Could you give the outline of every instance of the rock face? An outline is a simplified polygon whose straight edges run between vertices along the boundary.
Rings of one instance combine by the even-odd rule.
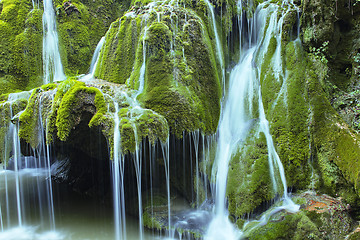
[[[0,1],[0,31],[2,42],[0,48],[1,55],[0,59],[0,93],[12,92],[16,90],[29,90],[42,84],[42,71],[43,67],[42,58],[42,44],[43,27],[42,22],[43,6],[41,1],[33,6],[31,1],[20,0],[12,1]],[[62,61],[67,75],[73,75],[87,72],[92,55],[97,43],[106,32],[111,22],[121,15],[129,8],[130,1],[81,1],[77,0],[69,1],[62,1],[58,0],[53,2],[56,11],[58,23],[58,31],[60,36],[61,54]]]
[[[302,239],[306,238],[311,239],[344,239],[347,235],[355,227],[355,222],[351,219],[348,206],[342,202],[342,200],[338,198],[333,198],[326,195],[318,195],[313,192],[305,192],[294,198],[301,205],[301,209],[298,213],[294,214],[284,212],[280,212],[273,216],[265,226],[261,226],[257,228],[252,228],[251,224],[245,227],[245,235],[250,239]]]
[[[42,12],[39,8],[32,11],[32,6],[31,1],[24,1],[20,0],[12,1],[11,0],[7,1],[0,1],[0,36],[1,40],[0,49],[0,92],[3,93],[12,92],[15,90],[23,90],[33,88],[41,84],[42,66],[42,23]]]
[[[34,149],[45,140],[53,145],[61,161],[54,171],[57,179],[72,186],[74,190],[93,195],[110,195],[108,161],[113,158],[114,150],[115,113],[119,119],[120,145],[125,161],[130,162],[134,153],[140,148],[144,151],[143,158],[149,157],[153,148],[158,152],[153,159],[158,168],[164,169],[160,142],[170,142],[170,185],[191,203],[210,195],[207,190],[215,148],[204,136],[216,133],[221,110],[222,88],[220,81],[222,74],[210,13],[205,2],[188,0],[176,1],[129,1],[89,0],[53,1],[56,12],[62,62],[67,76],[71,76],[67,80],[42,86],[42,2],[36,8],[27,0],[1,0],[0,5],[0,130],[0,153],[4,161],[10,158],[7,130],[11,121],[18,122],[23,155],[32,155]],[[264,9],[274,6],[279,10],[275,18],[282,21],[276,32],[269,34],[269,44],[253,63],[258,67],[262,101],[275,147],[283,165],[289,189],[296,191],[312,189],[329,195],[302,194],[306,201],[305,208],[296,214],[279,213],[265,226],[248,232],[249,239],[261,239],[264,235],[271,239],[286,238],[284,229],[293,232],[292,239],[300,239],[305,235],[314,239],[341,238],[352,231],[353,223],[348,214],[359,219],[360,195],[360,92],[359,88],[360,70],[360,1],[294,0],[286,9],[280,0],[264,4]],[[254,133],[245,141],[244,146],[230,161],[227,190],[228,208],[231,219],[241,228],[247,215],[256,216],[281,193],[273,191],[269,173],[267,144],[264,135]],[[239,31],[247,31],[249,26],[240,25],[236,1],[212,0],[226,68],[230,69],[238,59],[239,45],[245,40],[239,36]],[[96,80],[87,81],[76,75],[88,71],[93,52],[102,35],[105,39],[95,72]],[[241,19],[249,18],[255,15],[255,9],[262,1],[242,1],[244,8]],[[7,93],[33,89],[30,99],[21,98],[12,101]],[[154,225],[152,217],[145,211],[148,227],[161,228]],[[134,169],[130,168],[126,181],[134,181]],[[85,181],[98,171],[100,181]],[[266,18],[264,33],[268,30],[271,18]],[[162,170],[157,181],[165,181],[166,177]],[[160,203],[160,212],[167,207]],[[335,223],[336,229],[327,228]],[[230,72],[224,72],[227,80]],[[355,231],[350,237],[359,234]]]
[[[171,129],[177,136],[181,136],[183,130],[192,131],[200,129],[205,133],[212,133],[216,130],[220,109],[220,97],[219,72],[217,68],[213,49],[205,23],[197,14],[181,6],[176,6],[167,5],[166,1],[162,3],[154,3],[146,5],[138,5],[117,21],[113,23],[107,33],[105,46],[100,56],[99,63],[95,76],[105,80],[122,84],[126,83],[136,90],[143,86],[143,91],[139,98],[146,108],[152,109],[162,115],[167,119]]]

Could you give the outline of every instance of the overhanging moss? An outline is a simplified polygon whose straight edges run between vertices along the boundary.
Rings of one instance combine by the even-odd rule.
[[[39,121],[38,123],[39,117],[39,95],[41,92],[41,88],[36,88],[38,89],[34,89],[29,99],[28,105],[26,107],[25,111],[20,115],[19,119],[20,127],[19,132],[19,136],[32,146],[34,149],[38,144],[38,133]]]
[[[84,99],[88,96],[80,96],[82,92],[90,95],[94,95],[94,101],[96,109],[96,114],[92,118],[89,123],[89,127],[98,126],[101,122],[106,112],[106,107],[103,95],[98,89],[92,87],[76,86],[67,91],[63,98],[61,102],[58,110],[56,119],[57,135],[61,141],[65,141],[69,135],[72,128],[74,128],[76,124],[76,120],[79,109],[79,105],[90,100]],[[84,98],[79,101],[78,97],[79,99]]]

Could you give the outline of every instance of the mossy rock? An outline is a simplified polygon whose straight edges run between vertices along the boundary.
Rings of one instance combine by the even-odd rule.
[[[268,153],[265,136],[254,131],[252,131],[243,146],[240,147],[237,152],[232,158],[229,165],[228,180],[226,192],[229,204],[228,209],[231,216],[235,219],[241,218],[244,214],[253,212],[264,203],[269,201],[275,197],[275,193],[271,182],[268,159]]]
[[[200,18],[192,11],[179,7],[174,6],[174,10],[170,10],[167,5],[160,4],[155,11],[146,6],[133,9],[132,14],[126,15],[119,20],[113,23],[106,36],[105,47],[100,56],[100,61],[96,72],[96,76],[108,81],[120,83],[126,83],[133,89],[139,89],[140,70],[143,63],[143,49],[146,48],[145,79],[144,90],[138,98],[145,108],[151,109],[165,117],[173,133],[180,137],[183,131],[192,131],[199,128],[206,133],[212,133],[216,130],[220,109],[220,85],[213,48],[207,32],[207,28]],[[173,24],[171,12],[179,16],[177,25]],[[161,11],[161,22],[157,21],[156,11]],[[186,13],[188,19],[185,23],[183,18]]]
[[[0,116],[1,120],[0,129],[0,156],[2,156],[0,160],[0,162],[7,162],[10,156],[10,152],[12,147],[12,142],[11,140],[13,136],[11,134],[9,137],[9,129],[12,119],[14,122],[14,124],[17,124],[17,120],[12,118],[25,109],[28,102],[27,99],[22,98],[9,102],[5,102],[0,104]]]
[[[264,73],[261,79],[262,83],[262,92],[263,102],[267,118],[269,121],[273,138],[280,158],[284,166],[288,184],[297,188],[304,189],[310,184],[311,168],[309,164],[310,154],[310,134],[309,130],[310,112],[309,113],[310,106],[308,96],[306,89],[306,80],[303,73],[306,71],[307,63],[304,52],[299,41],[292,41],[283,46],[286,77],[281,75],[279,79],[275,77],[274,68],[266,68],[266,63],[271,63],[274,56],[267,54],[264,62],[262,68]]]
[[[38,9],[32,9],[32,4],[28,1],[21,0],[11,1],[5,0],[1,2],[0,23],[0,37],[2,41],[0,45],[0,93],[12,92],[17,89],[22,90],[30,89],[36,86],[39,86],[42,80],[42,44],[38,44],[42,42],[42,11]]]
[[[144,109],[138,106],[130,106],[128,102],[131,97],[123,97],[133,94],[132,91],[123,86],[106,83],[97,84],[92,82],[88,85],[74,78],[70,78],[61,82],[44,85],[34,90],[30,98],[25,110],[20,116],[20,128],[19,133],[20,137],[32,147],[36,148],[41,141],[39,133],[42,131],[46,132],[46,143],[53,143],[59,140],[65,142],[72,141],[69,137],[73,131],[79,127],[84,130],[84,126],[79,126],[86,119],[88,128],[92,129],[98,127],[107,141],[110,148],[111,159],[113,158],[114,130],[114,125],[115,103],[119,105],[119,111],[121,142],[121,154],[134,153],[143,139],[147,138],[153,146],[159,140],[166,143],[169,134],[169,130],[166,119],[152,110],[148,109]],[[45,128],[40,130],[41,125]]]
[[[294,239],[298,240],[305,239],[311,239],[318,240],[323,238],[317,226],[308,218],[304,212],[300,211],[299,213],[293,214],[280,213],[273,217],[266,225],[257,227],[251,229],[251,224],[245,228],[245,232],[246,237],[250,240],[263,239],[273,240],[278,239]],[[246,229],[249,229],[248,232]]]
[[[122,15],[129,7],[129,1],[98,0],[100,1],[78,0],[69,1],[65,0],[56,0],[55,4],[58,27],[60,47],[60,52],[62,57],[62,61],[65,69],[65,73],[69,76],[87,72],[89,68],[92,56],[98,42],[105,34],[111,23],[113,21]]]

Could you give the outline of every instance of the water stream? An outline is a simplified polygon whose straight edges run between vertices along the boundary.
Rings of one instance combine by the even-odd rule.
[[[105,42],[105,37],[106,36],[102,37],[98,43],[94,52],[93,55],[90,66],[89,72],[85,75],[80,76],[80,79],[84,81],[86,81],[94,79],[95,75],[95,73],[99,60],[100,54],[102,47]]]
[[[63,68],[60,56],[59,46],[59,42],[56,25],[56,20],[52,0],[44,0],[43,3],[44,7],[43,20],[43,77],[43,83],[45,84],[56,81],[64,80],[66,77]]]
[[[229,163],[245,141],[251,129],[256,127],[256,132],[265,134],[268,152],[268,160],[272,184],[275,193],[279,191],[280,187],[277,180],[279,176],[282,187],[283,202],[281,207],[274,212],[284,209],[290,212],[296,212],[300,207],[293,203],[288,194],[284,168],[276,151],[269,128],[269,124],[266,118],[261,95],[260,76],[259,66],[261,65],[270,42],[271,37],[275,37],[281,41],[281,32],[283,15],[279,20],[277,17],[280,12],[277,5],[264,3],[259,6],[252,21],[256,20],[256,24],[251,23],[247,23],[250,27],[248,36],[252,36],[251,32],[258,33],[255,40],[248,39],[249,46],[246,44],[240,51],[240,61],[231,72],[229,82],[229,90],[219,124],[218,129],[218,143],[212,178],[216,182],[215,191],[215,216],[208,229],[205,239],[238,239],[242,236],[242,232],[237,230],[229,221],[226,205],[226,192],[228,169]],[[272,64],[277,71],[277,78],[282,72],[281,58],[279,61],[278,50],[275,54]],[[266,215],[260,220],[261,224],[265,224],[270,215]],[[270,17],[268,26],[266,32],[263,34],[267,18]],[[254,127],[254,121],[258,122]],[[239,8],[239,12],[244,11]],[[281,48],[280,43],[277,48]],[[244,24],[240,21],[239,25]]]
[[[244,231],[237,229],[228,219],[226,192],[229,163],[237,152],[241,150],[251,131],[265,136],[267,146],[269,170],[273,192],[282,195],[281,202],[278,207],[272,208],[257,221],[257,226],[266,224],[271,215],[281,210],[296,212],[299,208],[291,199],[288,192],[284,168],[276,151],[262,101],[260,79],[261,67],[271,39],[275,38],[277,45],[271,64],[276,79],[284,82],[280,93],[286,96],[286,73],[283,69],[281,55],[281,39],[284,16],[290,9],[291,2],[283,1],[282,8],[288,9],[283,12],[278,5],[269,3],[260,4],[251,19],[243,18],[242,0],[238,2],[240,39],[239,62],[231,71],[228,83],[225,84],[225,66],[222,46],[216,24],[214,8],[209,1],[205,0],[209,10],[216,44],[216,51],[222,74],[223,98],[221,114],[215,143],[215,136],[205,136],[198,130],[189,134],[187,143],[185,132],[183,142],[183,165],[187,166],[185,152],[189,152],[191,164],[188,169],[183,169],[184,177],[190,170],[192,184],[191,197],[196,210],[179,214],[173,204],[171,192],[171,167],[170,139],[163,143],[158,143],[157,148],[151,144],[146,148],[139,138],[139,133],[134,120],[144,112],[136,98],[145,90],[146,55],[147,15],[143,20],[144,26],[142,36],[143,57],[138,80],[139,87],[129,95],[115,88],[113,97],[107,95],[114,109],[113,152],[110,163],[112,191],[112,206],[100,205],[75,194],[52,182],[52,172],[51,165],[56,161],[50,145],[46,144],[44,135],[46,123],[41,117],[42,107],[39,108],[38,147],[33,150],[35,156],[25,157],[21,155],[17,123],[10,123],[8,135],[12,151],[7,153],[4,159],[11,159],[13,166],[11,170],[6,167],[0,173],[0,220],[1,226],[0,239],[94,239],[114,239],[118,240],[133,239],[191,239],[190,234],[177,233],[176,228],[185,229],[196,218],[198,225],[206,225],[211,220],[204,237],[209,240],[218,239],[236,240],[243,237]],[[43,17],[44,35],[43,43],[44,83],[66,79],[60,57],[54,12],[52,1],[45,0]],[[164,223],[167,229],[165,235],[144,230],[143,212],[148,210],[143,205],[143,201],[146,197],[150,198],[151,213],[154,213],[154,196],[153,187],[161,185],[156,187],[165,189],[167,204],[164,208],[166,212]],[[135,152],[125,156],[121,144],[121,124],[119,116],[121,108],[119,99],[126,99],[129,121],[133,129],[136,145]],[[125,176],[130,164],[134,169],[137,198],[137,221],[128,216]],[[104,36],[96,47],[88,74],[79,79],[83,81],[93,80],[101,49],[105,41]],[[214,184],[210,187],[206,167],[211,155],[210,151],[212,146],[216,146],[216,152],[211,179]],[[166,182],[157,183],[157,175],[163,174]],[[14,101],[25,96],[10,95],[9,99]],[[174,32],[171,50],[176,46],[176,33]],[[156,18],[159,23],[162,19],[161,13],[157,12]],[[178,20],[174,23],[170,17],[174,29],[178,29]],[[145,193],[144,187],[150,185],[150,194]],[[158,3],[150,4],[150,13]],[[54,92],[50,92],[44,99],[53,97]],[[181,221],[174,220],[177,214],[181,217]],[[156,169],[160,164],[162,173]],[[186,59],[182,48],[185,64]],[[210,205],[211,200],[216,204]],[[148,170],[149,176],[144,174]],[[32,1],[35,7],[37,2]]]

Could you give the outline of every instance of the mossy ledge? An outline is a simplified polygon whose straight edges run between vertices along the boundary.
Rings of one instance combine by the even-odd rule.
[[[166,119],[152,110],[131,105],[133,100],[130,95],[135,93],[128,89],[123,85],[108,83],[99,80],[88,83],[77,80],[74,78],[70,78],[65,81],[41,86],[41,87],[34,89],[25,110],[20,116],[19,120],[20,124],[19,136],[34,148],[38,146],[39,142],[39,131],[46,131],[46,140],[48,144],[58,140],[66,142],[72,131],[76,129],[89,113],[91,117],[88,121],[88,128],[94,128],[99,127],[110,145],[111,158],[113,157],[114,131],[114,117],[115,111],[114,104],[119,104],[119,114],[120,124],[119,129],[121,136],[121,150],[123,154],[135,152],[137,146],[142,140],[146,138],[154,145],[159,138],[163,143],[167,141],[169,130]],[[40,120],[45,129],[39,129],[41,125]]]

